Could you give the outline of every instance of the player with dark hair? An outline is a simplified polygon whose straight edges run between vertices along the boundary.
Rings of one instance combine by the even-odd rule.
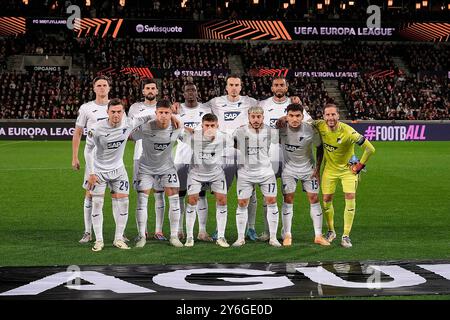
[[[104,75],[96,77],[93,81],[93,89],[96,97],[95,100],[85,103],[80,107],[76,121],[75,128],[72,139],[72,167],[75,171],[80,169],[80,162],[78,156],[81,139],[85,128],[89,131],[95,123],[108,117],[107,112],[107,105],[109,101],[108,95],[111,87],[110,79]],[[91,217],[92,211],[92,197],[87,187],[88,177],[87,166],[85,169],[83,184],[83,188],[86,189],[84,201],[84,224],[85,228],[83,236],[79,242],[82,243],[88,243],[92,238],[92,221]],[[84,152],[85,159],[86,159],[87,145],[90,140],[90,136],[87,136]]]

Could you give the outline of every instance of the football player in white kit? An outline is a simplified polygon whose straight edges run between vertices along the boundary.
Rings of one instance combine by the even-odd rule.
[[[206,106],[211,108],[212,113],[218,117],[218,122],[221,130],[231,135],[238,127],[248,124],[248,112],[249,108],[258,104],[257,100],[248,96],[241,96],[240,93],[242,88],[240,76],[234,75],[229,75],[226,80],[226,87],[227,95],[220,96],[212,99],[205,104]],[[224,170],[226,178],[227,186],[229,189],[237,172],[237,165],[236,163],[237,153],[235,149],[231,147],[227,149],[224,161]],[[253,191],[248,207],[248,213],[249,217],[255,217],[257,204],[256,199],[256,195]],[[251,240],[256,240],[256,232],[253,234],[247,234]],[[213,235],[213,239],[217,240],[216,231]]]
[[[186,224],[187,238],[185,246],[190,247],[194,246],[193,230],[195,221],[200,192],[210,188],[214,193],[216,200],[216,218],[218,234],[217,244],[222,247],[230,247],[225,238],[225,231],[227,220],[227,187],[224,172],[222,167],[223,155],[226,145],[231,143],[231,137],[225,133],[218,131],[218,119],[214,114],[208,113],[202,117],[201,129],[194,130],[190,129],[186,130],[183,140],[193,150],[187,181],[187,185],[188,203],[186,209]]]
[[[110,81],[108,77],[104,76],[99,76],[93,80],[93,89],[96,96],[95,100],[83,104],[79,109],[72,141],[72,168],[75,170],[80,170],[80,162],[78,156],[80,143],[84,128],[85,128],[89,131],[95,123],[108,117],[107,112],[107,105],[109,101],[108,94],[110,90]],[[83,236],[79,242],[82,243],[86,243],[92,240],[92,221],[91,217],[92,211],[92,198],[90,192],[86,189],[84,201],[84,224],[85,228]],[[88,175],[87,166],[84,173],[83,188],[87,186]],[[86,143],[84,151],[85,158],[86,160],[87,143]],[[89,135],[86,140],[90,140]]]
[[[142,91],[144,98],[144,102],[137,102],[130,106],[128,116],[133,117],[138,115],[155,114],[157,100],[158,90],[156,81],[153,79],[144,79],[141,83]],[[154,193],[155,203],[155,215],[156,219],[155,224],[155,231],[154,238],[158,240],[167,240],[164,235],[162,230],[164,221],[165,205],[165,201],[164,192],[156,189]],[[139,165],[139,160],[142,154],[142,141],[138,139],[135,143],[134,155],[133,158],[134,162],[133,169],[133,186],[135,187]]]
[[[107,186],[109,186],[112,196],[112,206],[114,219],[116,224],[115,235],[113,245],[120,249],[130,249],[123,239],[123,233],[125,229],[128,218],[128,212],[129,202],[128,198],[129,190],[129,184],[127,172],[124,165],[123,156],[128,138],[133,130],[147,121],[151,120],[152,116],[150,115],[144,117],[130,118],[124,116],[125,110],[120,99],[113,99],[108,103],[107,110],[108,118],[100,121],[92,127],[88,133],[90,139],[87,141],[86,154],[86,164],[89,177],[85,188],[89,190],[92,196],[92,220],[96,241],[92,251],[100,251],[104,248],[103,233],[103,212],[104,194]]]
[[[184,85],[183,89],[185,102],[180,105],[178,112],[181,120],[184,124],[185,127],[194,129],[201,125],[202,121],[202,117],[206,114],[211,113],[211,109],[198,102],[198,94],[196,84],[189,82]],[[180,141],[177,144],[174,160],[177,170],[178,177],[180,182],[180,190],[179,194],[180,198],[180,207],[181,211],[178,235],[180,240],[184,239],[183,217],[185,213],[185,199],[187,187],[188,170],[192,154],[190,146]],[[199,195],[197,212],[199,223],[199,232],[197,236],[197,240],[208,241],[212,241],[212,239],[206,231],[206,227],[208,214],[208,205],[205,190],[201,190]]]
[[[177,128],[171,124],[172,112],[170,100],[159,100],[156,105],[156,120],[150,122],[142,126],[132,134],[134,140],[142,139],[143,152],[139,162],[139,166],[136,184],[135,188],[138,192],[137,207],[136,213],[137,217],[139,234],[136,243],[136,247],[143,247],[146,243],[147,210],[148,196],[152,189],[159,190],[163,190],[168,197],[169,201],[170,244],[176,247],[182,247],[183,245],[178,238],[178,230],[180,214],[179,191],[179,180],[173,160],[172,155],[172,148],[176,141],[183,133],[184,128]]]
[[[232,246],[239,247],[245,244],[245,233],[248,217],[248,208],[249,200],[254,190],[256,185],[259,185],[264,197],[267,208],[267,216],[269,224],[270,235],[269,244],[276,247],[280,247],[281,245],[276,238],[278,225],[279,213],[277,205],[277,183],[270,159],[269,150],[271,144],[278,143],[279,139],[277,130],[271,128],[263,123],[264,119],[264,112],[262,108],[257,105],[248,109],[248,124],[240,127],[233,133],[233,137],[236,143],[236,147],[240,152],[238,159],[237,191],[238,201],[238,207],[236,211],[236,222],[238,233],[238,238]]]
[[[323,151],[321,139],[319,134],[311,124],[303,121],[303,107],[298,104],[289,104],[286,109],[287,113],[285,118],[288,124],[279,131],[281,145],[283,149],[284,160],[282,174],[282,180],[284,200],[282,209],[283,241],[283,246],[291,246],[292,242],[291,228],[293,215],[293,207],[294,197],[298,181],[302,184],[303,190],[307,193],[307,197],[310,203],[310,217],[312,218],[315,235],[314,243],[329,247],[330,243],[322,236],[322,222],[323,218],[321,206],[318,198],[320,175],[320,167],[323,157]],[[313,151],[313,146],[317,147],[317,166],[314,160]]]
[[[290,97],[287,96],[289,85],[287,81],[284,77],[279,76],[272,78],[272,84],[271,89],[273,96],[259,102],[259,106],[263,107],[264,113],[264,120],[265,124],[273,128],[276,128],[276,123],[278,119],[286,115],[286,109],[289,104],[294,103],[300,103],[300,99],[296,96]],[[274,172],[277,178],[281,176],[283,161],[283,152],[279,143],[271,146],[270,151],[270,156]],[[264,206],[264,214],[265,230],[258,238],[258,240],[263,241],[269,240],[269,231],[265,205]],[[310,122],[313,120],[306,110],[303,108],[303,121]],[[254,228],[255,220],[251,220],[252,216],[249,216],[249,229]],[[252,234],[254,232],[249,230]]]

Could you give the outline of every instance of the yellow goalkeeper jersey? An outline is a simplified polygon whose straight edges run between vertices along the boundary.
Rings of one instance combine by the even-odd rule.
[[[348,170],[348,163],[354,152],[354,144],[362,145],[366,139],[350,126],[342,122],[338,122],[337,130],[331,131],[324,120],[317,120],[313,123],[320,134],[324,149],[324,155],[325,163],[324,170],[335,172],[340,172]]]

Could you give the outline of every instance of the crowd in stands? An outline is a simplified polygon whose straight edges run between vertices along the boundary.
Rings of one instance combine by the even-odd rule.
[[[366,71],[393,69],[394,63],[390,54],[392,48],[392,44],[371,44],[359,42],[325,43],[317,42],[301,43],[276,44],[260,44],[256,45],[248,44],[242,56],[246,70],[261,68],[285,68],[302,70],[306,71],[333,70],[351,71],[355,70]]]
[[[138,67],[147,67],[160,69],[183,68],[191,69],[194,68],[200,68],[228,69],[228,65],[229,45],[223,43],[213,42],[202,42],[192,43],[171,41],[155,42],[132,40],[117,41],[110,38],[103,39],[94,37],[79,40],[80,51],[84,53],[86,62],[83,68],[88,69],[100,69],[110,67],[120,68],[133,66]]]
[[[161,80],[160,96],[175,101],[182,101],[182,87],[187,78],[175,76],[173,69],[230,69],[228,58],[233,54],[238,54],[242,60],[245,74],[254,68],[286,68],[308,71],[328,71],[333,70],[360,71],[363,76],[357,79],[342,80],[338,83],[351,119],[448,119],[450,86],[447,74],[450,69],[450,46],[446,44],[424,44],[336,42],[332,43],[309,42],[305,43],[247,43],[159,41],[101,38],[96,37],[78,38],[35,33],[30,35],[13,38],[0,38],[0,118],[32,119],[37,118],[75,118],[80,104],[93,99],[91,81],[100,70],[110,67],[114,68],[113,82],[111,97],[120,97],[127,106],[140,99],[139,76],[119,73],[121,67],[146,67],[168,71],[159,76]],[[6,70],[8,56],[20,54],[31,55],[59,55],[77,57],[74,62],[83,72],[70,75],[65,72],[48,73],[40,71],[12,72]],[[330,99],[320,79],[296,78],[290,80],[290,95],[298,95],[316,119],[321,117],[320,108]],[[199,92],[199,99],[204,102],[216,96],[225,94],[225,83],[223,74],[209,77],[195,77]],[[242,94],[261,99],[271,96],[270,77],[258,77],[244,76]],[[393,61],[394,56],[400,56],[411,73],[399,73]],[[381,78],[369,73],[378,70],[396,70],[394,77]]]
[[[436,76],[425,76],[420,79],[416,77],[392,76],[394,77],[377,78],[369,76],[365,76],[357,79],[348,79],[339,81],[340,89],[344,97],[347,108],[349,112],[349,118],[353,120],[359,119],[366,120],[450,120],[450,85],[449,81]]]

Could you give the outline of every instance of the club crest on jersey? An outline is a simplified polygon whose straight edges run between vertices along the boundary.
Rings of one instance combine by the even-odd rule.
[[[301,149],[303,148],[301,146],[297,146],[288,144],[285,145],[285,150],[288,152],[294,152]]]
[[[169,143],[154,143],[154,150],[163,151],[171,144]]]
[[[305,137],[299,137],[299,142],[301,142],[304,138]]]
[[[271,118],[273,119],[270,119],[270,127],[275,128],[276,128],[276,122],[279,120],[275,118]]]
[[[125,140],[120,140],[118,141],[108,142],[107,145],[107,149],[116,149],[120,147]]]
[[[336,141],[338,144],[341,144],[342,140],[339,136]]]
[[[198,126],[199,122],[186,122],[185,121],[184,126],[189,128],[194,129]]]
[[[241,112],[235,111],[231,111],[233,112],[225,112],[224,115],[224,120],[227,121],[233,121],[238,117]]]
[[[324,147],[330,152],[333,152],[337,149],[339,148],[325,143],[323,143]]]

